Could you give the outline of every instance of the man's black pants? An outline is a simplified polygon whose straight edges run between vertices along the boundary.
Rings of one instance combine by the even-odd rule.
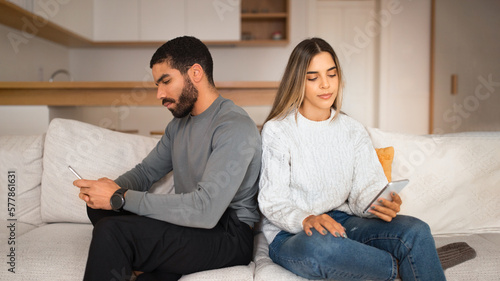
[[[253,231],[248,225],[239,221],[234,210],[228,208],[214,228],[210,229],[193,228],[180,226],[134,214],[126,211],[118,212],[102,210],[96,210],[86,207],[89,217],[94,226],[93,235],[89,251],[84,280],[93,281],[103,280],[107,281],[130,280],[133,271],[145,272],[137,277],[137,281],[152,280],[178,280],[182,275],[206,270],[238,265],[246,265],[251,261],[253,252]]]

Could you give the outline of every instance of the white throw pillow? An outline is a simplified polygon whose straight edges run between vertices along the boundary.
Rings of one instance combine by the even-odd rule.
[[[381,147],[394,146],[395,152],[392,173],[393,180],[408,178],[411,182],[401,193],[403,201],[401,213],[413,216],[421,219],[429,224],[433,234],[474,233],[486,231],[500,231],[500,173],[500,132],[482,133],[463,133],[457,134],[420,136],[385,132],[378,129],[368,128],[369,133],[376,148]]]
[[[38,135],[34,136],[0,136],[0,175],[3,175],[0,179],[1,200],[0,201],[0,219],[14,218],[21,222],[36,225],[42,224],[40,209],[40,189],[42,174],[42,156],[44,135]],[[9,191],[8,175],[15,185],[10,187],[11,191]],[[11,217],[8,208],[12,210],[13,217]]]
[[[42,218],[44,222],[63,222],[86,223],[90,222],[87,216],[85,203],[78,197],[79,189],[72,184],[76,178],[68,168],[70,164],[84,179],[96,179],[107,177],[113,180],[142,161],[158,142],[157,138],[121,133],[73,120],[59,119],[53,119],[50,124],[46,136],[43,163],[44,167],[42,181],[41,206]],[[154,189],[158,189],[164,192],[172,192],[173,180],[170,174],[155,184]]]

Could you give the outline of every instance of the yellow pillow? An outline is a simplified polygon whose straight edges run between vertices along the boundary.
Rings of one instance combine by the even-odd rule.
[[[391,145],[391,147],[381,148],[376,148],[376,152],[380,162],[383,168],[385,175],[387,178],[389,182],[391,182],[392,164],[394,156],[394,149]]]

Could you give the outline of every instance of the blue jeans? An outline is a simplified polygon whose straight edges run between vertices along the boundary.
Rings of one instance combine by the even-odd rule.
[[[308,279],[361,280],[394,280],[397,276],[399,266],[399,273],[402,280],[446,280],[441,265],[429,227],[425,222],[409,216],[398,215],[392,222],[388,223],[377,218],[370,219],[352,216],[340,211],[332,211],[326,214],[345,227],[348,238],[337,238],[330,234],[322,235],[312,228],[313,236],[307,236],[304,231],[296,234],[281,231],[269,246],[269,255],[273,261],[294,273]]]

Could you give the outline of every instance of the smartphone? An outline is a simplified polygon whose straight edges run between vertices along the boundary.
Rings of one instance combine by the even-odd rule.
[[[372,205],[383,205],[377,201],[378,199],[382,198],[386,199],[390,201],[392,200],[392,197],[389,195],[393,192],[400,193],[405,186],[409,183],[409,180],[405,179],[403,180],[393,181],[387,184],[371,201],[366,207],[363,212],[364,213],[365,213],[369,210]]]
[[[70,166],[68,166],[68,168],[78,179],[82,179],[82,177]]]

